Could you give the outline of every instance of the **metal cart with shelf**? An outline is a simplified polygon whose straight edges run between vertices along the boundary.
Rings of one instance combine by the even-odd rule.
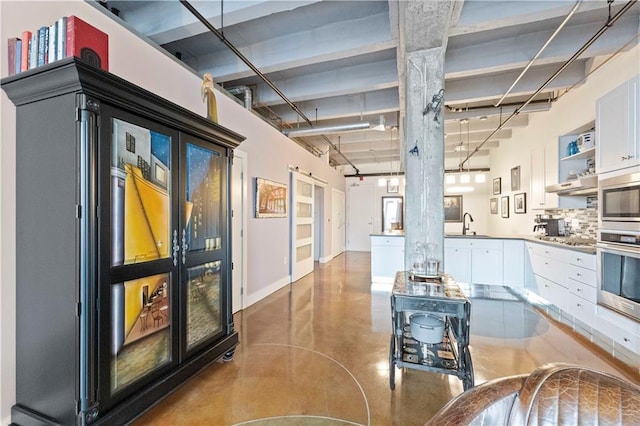
[[[471,303],[451,276],[445,275],[436,280],[414,281],[409,272],[400,271],[396,275],[391,297],[392,326],[393,330],[390,343],[389,368],[390,389],[395,389],[395,368],[411,368],[444,374],[455,375],[463,382],[463,389],[467,390],[474,386],[473,366],[468,346],[469,342],[470,316]],[[433,314],[443,319],[445,324],[442,342],[435,344],[424,344],[412,338],[410,330],[409,316],[414,313],[424,313]]]

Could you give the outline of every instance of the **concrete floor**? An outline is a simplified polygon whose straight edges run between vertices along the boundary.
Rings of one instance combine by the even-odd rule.
[[[212,364],[138,419],[136,425],[421,425],[452,397],[462,392],[462,384],[457,377],[412,369],[396,370],[396,386],[394,392],[389,389],[389,344],[391,329],[389,291],[370,289],[370,253],[348,252],[326,264],[316,265],[315,272],[273,294],[237,314],[235,319],[241,342],[232,362]],[[551,321],[501,287],[470,286],[466,289],[472,300],[471,349],[476,385],[492,378],[529,372],[547,362],[565,362],[589,366],[638,382],[639,378],[566,328]]]

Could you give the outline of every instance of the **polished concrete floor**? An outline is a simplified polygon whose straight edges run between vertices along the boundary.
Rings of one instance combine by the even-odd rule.
[[[389,344],[391,329],[389,290],[371,290],[369,253],[347,252],[326,264],[316,265],[315,272],[238,313],[235,318],[241,341],[232,362],[212,364],[138,419],[135,425],[421,425],[452,397],[462,392],[462,384],[457,377],[412,369],[396,370],[396,388],[391,392],[389,385]],[[501,287],[472,286],[467,288],[472,302],[471,349],[476,385],[492,378],[529,372],[547,362],[566,362],[594,367],[638,382],[638,378],[616,364],[576,335],[546,318]]]

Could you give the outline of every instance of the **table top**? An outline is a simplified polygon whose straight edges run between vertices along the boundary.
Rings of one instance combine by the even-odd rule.
[[[458,284],[450,275],[444,274],[440,283],[412,281],[410,278],[410,273],[406,271],[399,271],[396,275],[392,292],[392,296],[403,296],[421,298],[438,299],[462,302],[468,302],[467,296],[463,293]]]

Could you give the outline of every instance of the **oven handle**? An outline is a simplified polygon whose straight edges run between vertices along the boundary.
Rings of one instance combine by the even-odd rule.
[[[611,253],[625,255],[630,255],[636,258],[640,258],[640,249],[631,249],[624,246],[620,246],[616,244],[609,244],[598,242],[596,244],[596,248]]]

